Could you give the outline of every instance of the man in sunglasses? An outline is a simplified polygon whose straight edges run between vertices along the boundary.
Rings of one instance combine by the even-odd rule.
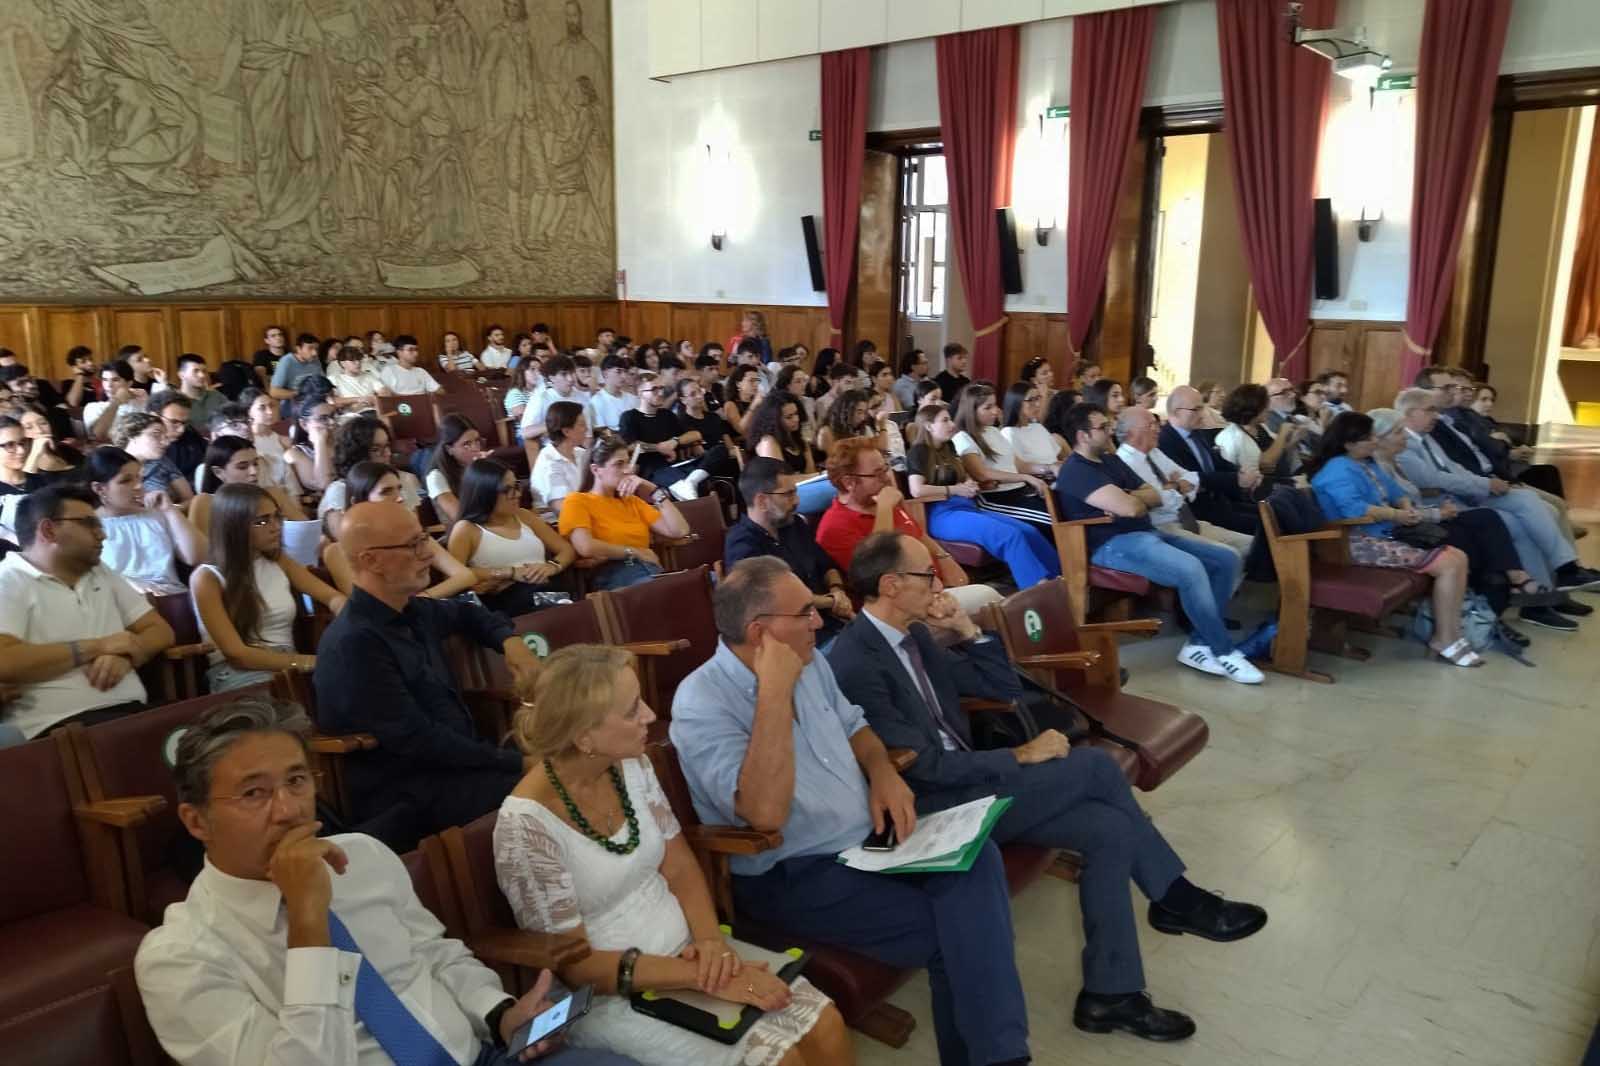
[[[0,684],[17,686],[20,694],[7,708],[7,720],[30,740],[72,722],[94,724],[143,709],[148,695],[135,670],[176,642],[173,631],[146,599],[100,561],[105,534],[96,515],[97,497],[85,485],[59,484],[33,492],[16,508],[15,529],[21,549],[0,561]]]
[[[398,503],[358,503],[345,513],[339,539],[354,572],[354,591],[321,640],[315,675],[319,725],[330,732],[373,734],[379,746],[345,757],[351,813],[357,823],[383,817],[368,830],[399,851],[409,850],[419,838],[495,810],[525,771],[522,755],[479,736],[445,659],[444,646],[451,634],[504,654],[508,666],[518,677],[538,671],[538,660],[503,616],[466,602],[419,596],[431,583],[431,542],[412,511]]]
[[[862,708],[869,724],[888,747],[913,749],[918,756],[904,772],[920,813],[930,813],[991,795],[1009,796],[1013,803],[993,827],[993,841],[1075,850],[1084,858],[1079,896],[1084,918],[1083,985],[1073,1013],[1077,1028],[1098,1034],[1119,1030],[1156,1041],[1183,1040],[1195,1032],[1195,1023],[1185,1014],[1156,1007],[1147,994],[1128,882],[1131,878],[1151,902],[1148,919],[1158,931],[1229,942],[1249,937],[1267,923],[1264,909],[1200,890],[1183,876],[1184,864],[1136,803],[1121,768],[1102,750],[1086,747],[1071,751],[1065,734],[1050,728],[1020,746],[979,750],[959,703],[962,697],[1008,699],[1021,691],[1001,642],[983,631],[944,594],[927,549],[913,538],[893,532],[874,534],[858,546],[851,564],[851,582],[864,595],[864,608],[827,653],[845,699]]]

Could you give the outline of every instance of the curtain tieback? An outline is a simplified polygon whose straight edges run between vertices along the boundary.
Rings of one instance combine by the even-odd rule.
[[[1001,329],[1009,322],[1009,317],[1005,315],[1001,315],[997,320],[982,328],[975,331],[974,338],[976,339],[984,337]]]
[[[1310,337],[1314,327],[1308,324],[1302,336],[1277,364],[1277,372],[1281,375],[1284,366],[1303,348]]]
[[[1433,348],[1420,345],[1410,336],[1409,332],[1403,329],[1402,336],[1404,343],[1409,351],[1415,354],[1423,356],[1428,356],[1432,354]]]
[[[830,335],[842,335],[843,331],[841,327],[835,327],[830,324]]]

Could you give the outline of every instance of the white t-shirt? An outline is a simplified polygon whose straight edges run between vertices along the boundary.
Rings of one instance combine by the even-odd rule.
[[[443,387],[428,372],[419,366],[407,368],[397,362],[384,368],[381,374],[382,380],[395,395],[420,395],[438,391]]]
[[[551,509],[559,511],[561,502],[567,495],[579,491],[583,471],[587,462],[587,451],[581,447],[574,450],[574,459],[570,462],[553,446],[547,443],[540,451],[532,468],[530,481],[536,495]]]
[[[429,469],[424,480],[424,484],[427,496],[431,499],[435,499],[444,494],[454,494],[454,490],[450,487],[447,479],[443,472],[437,469]]]
[[[1057,445],[1054,438],[1042,423],[1036,422],[1023,426],[1004,427],[1002,434],[1012,448],[1015,458],[1023,463],[1056,465],[1060,462]]]
[[[368,397],[377,395],[380,390],[388,387],[378,372],[364,370],[354,375],[349,375],[340,370],[331,370],[327,375],[337,395],[347,398]]]
[[[605,428],[615,431],[620,428],[620,419],[625,411],[638,409],[638,396],[624,392],[614,397],[603,389],[591,396],[589,403],[592,429]]]
[[[507,367],[513,354],[512,349],[490,345],[486,347],[478,357],[480,364],[486,368],[497,369],[503,369]]]
[[[1011,444],[997,428],[991,426],[983,430],[984,440],[994,455],[984,458],[989,466],[1001,470],[1015,472],[1016,466],[1014,453]],[[964,457],[973,454],[984,455],[975,440],[963,430],[953,438],[952,444],[959,456]],[[1025,482],[1000,482],[992,491],[1006,491],[1023,487]]]
[[[1233,423],[1227,423],[1216,436],[1215,444],[1221,456],[1242,470],[1258,472],[1260,467],[1261,448],[1245,428]]]
[[[110,405],[110,401],[94,401],[85,405],[83,409],[83,418],[86,431],[92,432],[94,426],[101,416]],[[147,410],[148,396],[141,398],[136,398],[125,403],[119,408],[118,414],[128,411],[138,411],[142,412]],[[110,432],[108,428],[107,436],[109,440]]]
[[[107,537],[102,545],[101,561],[103,565],[144,589],[164,591],[183,591],[184,587],[177,574],[175,562],[176,548],[166,522],[162,516],[153,512],[143,512],[126,515],[101,515],[101,523]]]
[[[529,431],[533,428],[543,429],[548,408],[552,403],[564,401],[577,403],[584,407],[587,420],[594,425],[594,421],[588,408],[589,396],[581,390],[575,387],[569,395],[563,396],[556,391],[554,387],[547,384],[535,391],[524,410],[520,425],[525,438],[530,435]]]
[[[127,629],[154,609],[151,604],[119,575],[99,563],[69,588],[53,576],[40,571],[19,552],[13,552],[0,561],[0,632],[30,644],[51,644],[105,637]],[[5,720],[18,727],[30,739],[62,720],[91,709],[148,699],[137,671],[131,670],[110,690],[100,691],[93,687],[81,666],[47,681],[22,684],[19,695],[6,709]]]

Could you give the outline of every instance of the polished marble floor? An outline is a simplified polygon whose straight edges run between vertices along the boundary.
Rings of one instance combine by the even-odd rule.
[[[1029,1002],[1034,1062],[1053,1066],[1140,1063],[1192,1066],[1570,1066],[1580,1060],[1600,1011],[1600,625],[1600,614],[1575,636],[1533,630],[1532,670],[1500,655],[1473,671],[1427,662],[1418,643],[1364,637],[1376,654],[1368,664],[1320,658],[1338,681],[1330,687],[1274,676],[1257,689],[1238,686],[1173,666],[1179,638],[1170,635],[1126,647],[1132,690],[1202,712],[1212,728],[1209,748],[1158,792],[1141,797],[1202,885],[1262,903],[1272,913],[1268,928],[1250,940],[1228,946],[1140,930],[1151,989],[1158,1002],[1193,1013],[1200,1032],[1182,1045],[1152,1045],[1123,1035],[1089,1036],[1071,1027],[1071,1002],[1079,986],[1080,923],[1075,886],[1047,877],[1015,901],[1017,954]],[[917,977],[894,998],[919,1019],[910,1043],[897,1052],[858,1036],[863,1065],[936,1063],[925,978]],[[1590,566],[1600,562],[1600,509],[1577,514],[1596,528],[1582,546]]]

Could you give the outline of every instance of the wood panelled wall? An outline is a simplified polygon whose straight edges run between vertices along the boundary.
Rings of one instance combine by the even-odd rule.
[[[1385,321],[1314,320],[1310,342],[1310,369],[1313,376],[1327,370],[1340,370],[1349,378],[1349,401],[1356,410],[1365,411],[1379,407],[1391,407],[1402,384],[1401,373],[1404,351],[1403,322]]]

